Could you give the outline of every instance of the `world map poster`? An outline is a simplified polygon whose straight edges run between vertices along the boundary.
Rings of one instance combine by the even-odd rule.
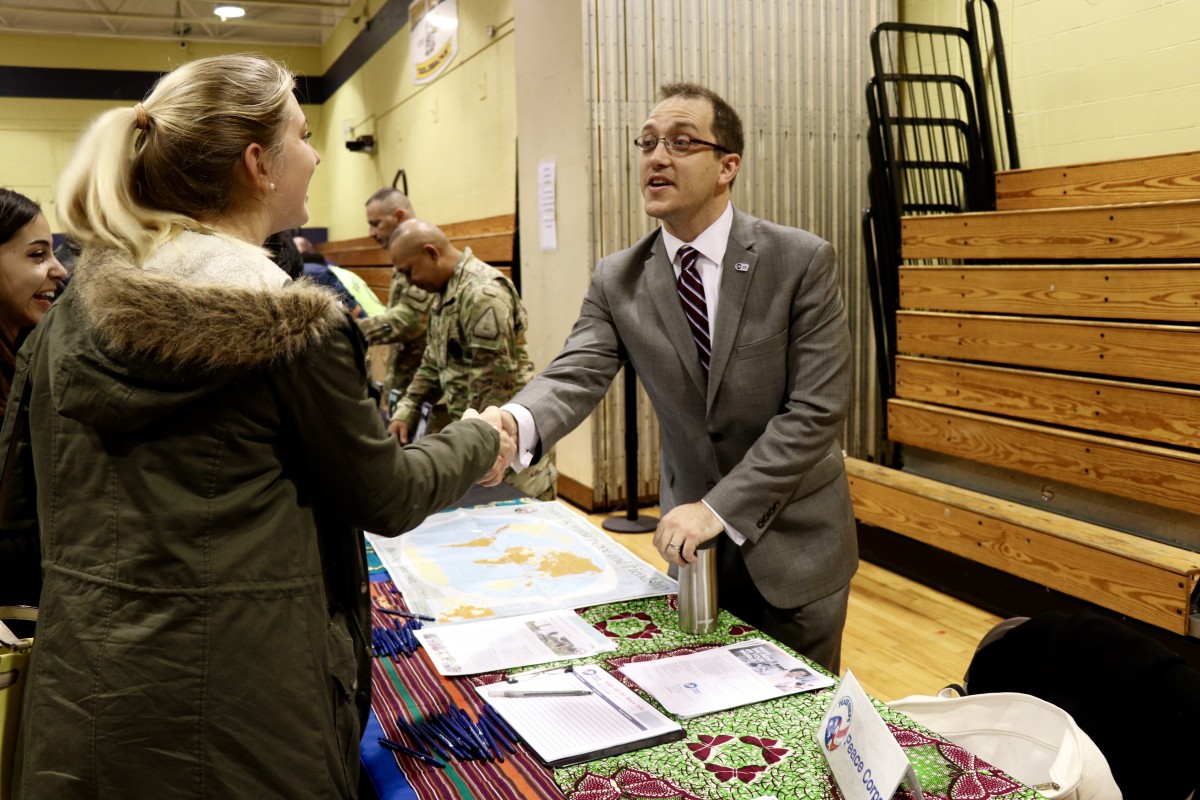
[[[435,617],[439,624],[573,608],[677,592],[678,583],[618,544],[584,518],[552,501],[454,510],[433,515],[418,528],[394,538],[366,535],[411,610]]]

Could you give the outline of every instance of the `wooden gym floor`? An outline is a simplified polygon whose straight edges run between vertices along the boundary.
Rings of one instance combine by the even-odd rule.
[[[959,682],[980,639],[1001,618],[863,560],[852,583],[847,624],[843,644],[842,671],[851,670],[868,693],[885,702],[914,694],[934,694],[948,683]],[[607,532],[610,537],[665,572],[666,565],[652,545],[653,533],[623,534]],[[623,516],[623,512],[585,515],[598,527],[610,516]],[[658,508],[647,508],[638,513],[658,516]],[[565,502],[565,506],[581,514],[585,513]]]

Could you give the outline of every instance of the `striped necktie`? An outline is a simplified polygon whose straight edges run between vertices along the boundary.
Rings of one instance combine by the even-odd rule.
[[[677,281],[677,288],[685,314],[688,320],[697,349],[700,362],[707,376],[711,354],[711,345],[707,306],[704,289],[696,264],[699,254],[694,248],[685,245],[678,250],[682,270]]]

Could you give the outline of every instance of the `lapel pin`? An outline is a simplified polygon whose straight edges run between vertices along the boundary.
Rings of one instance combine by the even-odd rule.
[[[739,262],[734,265],[735,270],[741,272],[747,272],[749,268],[749,263]]]

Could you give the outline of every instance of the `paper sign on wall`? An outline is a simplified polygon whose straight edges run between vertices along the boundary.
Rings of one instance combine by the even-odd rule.
[[[879,714],[851,672],[847,671],[815,735],[825,756],[838,787],[846,800],[886,800],[892,796],[907,775],[907,786],[917,800],[924,799],[916,775],[906,757]]]
[[[538,165],[538,194],[539,234],[540,250],[545,251],[552,251],[557,250],[556,217],[556,162],[552,159],[540,161]]]

